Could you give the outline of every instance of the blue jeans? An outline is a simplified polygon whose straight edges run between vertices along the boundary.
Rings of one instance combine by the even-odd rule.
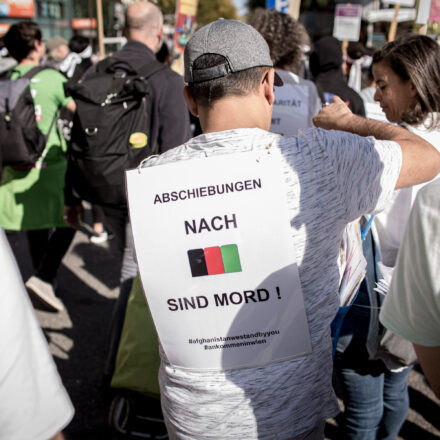
[[[407,385],[407,379],[411,368],[406,368],[398,372],[390,371],[381,360],[370,360],[366,348],[366,341],[370,317],[368,300],[366,297],[363,283],[357,299],[347,314],[342,328],[340,342],[346,338],[350,341],[343,352],[337,352],[335,360],[335,371],[341,387],[342,397],[345,407],[343,418],[344,424],[344,438],[354,440],[395,440],[405,420],[409,407],[409,401]]]
[[[343,418],[345,438],[356,440],[395,440],[405,420],[409,407],[409,401],[407,389],[407,379],[411,368],[406,368],[400,372],[393,372],[388,370],[380,372],[377,365],[369,368],[370,372],[365,374],[351,368],[341,368],[337,370],[341,381],[345,409]]]

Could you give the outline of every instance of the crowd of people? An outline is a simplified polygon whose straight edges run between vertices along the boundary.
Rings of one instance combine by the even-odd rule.
[[[44,64],[29,80],[38,129],[47,137],[44,151],[32,167],[2,165],[0,191],[0,247],[5,285],[1,301],[2,327],[0,373],[0,438],[59,439],[75,412],[54,365],[25,290],[54,312],[64,310],[63,301],[56,295],[58,269],[83,219],[83,201],[91,201],[94,211],[94,244],[114,235],[120,257],[120,289],[112,320],[104,379],[111,382],[133,280],[139,274],[158,335],[161,361],[158,376],[163,416],[169,439],[324,439],[325,420],[340,413],[332,381],[339,380],[344,408],[341,437],[356,440],[395,440],[410,408],[406,380],[418,358],[435,394],[440,397],[440,234],[439,200],[440,148],[440,45],[431,38],[414,34],[403,35],[357,62],[343,52],[341,42],[329,35],[312,42],[303,24],[276,10],[257,9],[249,23],[219,19],[197,30],[185,47],[183,78],[155,57],[163,47],[163,14],[155,4],[143,1],[128,5],[125,17],[126,45],[106,59],[94,64],[88,39],[75,35],[69,42],[58,36],[45,43],[38,25],[29,21],[13,24],[2,40],[14,63],[0,79],[16,82]],[[344,232],[352,224],[362,227],[366,273],[342,325],[338,340],[332,340],[331,325],[338,310],[341,275],[337,264]],[[119,184],[125,197],[124,169],[119,166],[116,178],[105,175],[123,154],[110,143],[120,132],[129,167],[157,178],[152,205],[129,190],[127,199],[101,203],[93,185],[97,181],[108,197]],[[97,108],[130,109],[116,117],[114,127],[87,125],[82,96],[90,103],[95,99],[86,84],[105,84],[100,75],[110,75],[112,86],[101,96]],[[23,285],[6,237],[26,231],[34,273]],[[230,338],[247,339],[233,334],[278,334],[264,342],[227,344]],[[96,156],[90,148],[101,133],[106,133],[105,155]],[[214,295],[218,310],[208,311],[207,291],[225,292],[233,287],[230,297]],[[206,343],[194,343],[188,329],[196,329]],[[379,104],[384,114],[369,113],[371,98]],[[231,179],[240,177],[242,186],[225,191]],[[145,129],[129,117],[144,113]],[[271,289],[278,291],[278,307],[269,302]],[[90,168],[94,161],[106,165],[104,174]],[[144,223],[139,223],[138,205],[146,205]],[[163,272],[172,261],[177,268],[174,277]],[[243,290],[245,303],[237,309],[234,300]],[[273,217],[260,215],[269,199]],[[368,75],[361,93],[360,65]],[[199,229],[187,219],[202,214]],[[176,300],[176,285],[187,287]],[[348,62],[352,63],[351,83],[357,90],[349,86]],[[252,175],[258,162],[262,177]],[[187,236],[179,236],[183,220]],[[146,238],[141,225],[151,228]]]

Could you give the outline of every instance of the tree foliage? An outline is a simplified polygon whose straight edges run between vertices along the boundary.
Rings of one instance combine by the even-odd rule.
[[[214,21],[219,18],[232,19],[237,19],[237,11],[231,0],[199,0],[197,15],[197,19],[196,20],[199,26],[201,26],[210,22]]]
[[[176,0],[157,0],[157,4],[161,10],[164,15],[170,14],[174,14],[175,12],[176,4]]]
[[[203,25],[222,17],[226,19],[237,19],[237,11],[231,0],[199,0],[196,20],[199,26]],[[92,6],[91,16],[96,17],[96,8],[95,1],[89,2],[89,0],[75,0],[74,4],[74,17],[89,17],[89,5]],[[104,25],[106,34],[111,34],[112,24],[112,10],[115,0],[102,0],[104,21]],[[153,0],[160,8],[164,14],[174,15],[176,7],[176,0]],[[248,0],[252,2],[257,0]]]

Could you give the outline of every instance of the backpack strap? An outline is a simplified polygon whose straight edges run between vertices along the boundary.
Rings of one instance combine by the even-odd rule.
[[[126,67],[126,69],[127,73],[136,73],[143,77],[147,78],[151,76],[158,71],[163,70],[167,68],[167,66],[155,60],[151,60],[139,68],[134,68],[128,61],[118,58],[110,57],[98,63],[96,67],[96,73],[112,72],[117,71],[116,67],[119,66],[123,68]]]
[[[31,69],[25,74],[20,77],[30,79],[43,70],[48,69],[48,67],[42,66],[35,66],[35,67]]]
[[[159,71],[163,70],[167,68],[167,66],[159,62],[154,60],[149,62],[145,64],[136,71],[143,77],[148,78]]]
[[[9,80],[12,74],[12,68],[10,69],[5,71],[0,74],[0,80]]]
[[[36,66],[31,69],[25,74],[19,77],[21,78],[25,78],[30,79],[43,70],[49,69],[56,70],[49,67],[43,66]],[[9,80],[11,77],[14,70],[16,66],[15,66],[10,69],[0,74],[0,79],[3,80]]]
[[[36,66],[30,70],[24,75],[20,78],[25,78],[30,79],[43,70],[50,69],[52,69],[50,67],[42,66]],[[46,143],[49,136],[57,117],[59,111],[59,107],[58,107],[51,122],[49,129],[46,135],[45,134],[46,141]]]
[[[133,73],[137,73],[137,71],[128,61],[113,57],[108,57],[97,64],[95,69],[96,73],[115,72],[117,66],[125,67],[125,71]]]

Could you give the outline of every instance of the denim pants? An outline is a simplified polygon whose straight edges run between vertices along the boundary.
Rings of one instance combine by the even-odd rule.
[[[341,339],[349,337],[351,341],[343,353],[338,352],[335,359],[335,373],[341,388],[345,409],[343,418],[344,422],[344,438],[355,440],[391,440],[396,438],[405,420],[409,407],[409,400],[407,386],[407,379],[411,368],[405,368],[398,372],[390,371],[381,360],[370,360],[366,348],[366,341],[370,317],[368,300],[362,285],[357,300],[347,314],[341,333]]]
[[[338,372],[342,387],[343,397],[345,405],[344,418],[344,438],[358,440],[395,440],[405,420],[409,407],[409,401],[407,389],[407,379],[411,368],[406,368],[401,372],[381,371],[381,366],[375,365],[371,366],[365,365],[367,371],[364,375],[358,370],[351,368],[339,368]]]

